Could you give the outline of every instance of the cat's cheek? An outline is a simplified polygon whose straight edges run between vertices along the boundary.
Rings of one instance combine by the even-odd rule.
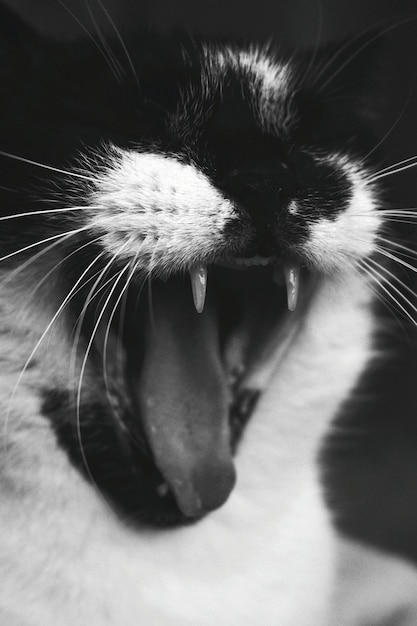
[[[381,214],[378,210],[378,199],[372,186],[368,184],[365,176],[352,165],[340,162],[345,170],[351,185],[351,196],[347,206],[333,217],[323,217],[313,220],[309,224],[309,234],[302,246],[302,253],[309,265],[318,270],[326,273],[337,272],[356,271],[360,268],[363,261],[375,252],[379,234],[383,223]]]
[[[326,273],[342,271],[354,271],[360,266],[362,261],[368,257],[374,252],[378,229],[380,225],[380,221],[377,215],[366,218],[367,226],[366,230],[359,226],[356,220],[349,220],[348,215],[342,215],[335,220],[323,220],[311,227],[310,234],[307,241],[303,245],[303,254],[312,267]]]
[[[198,262],[209,262],[230,251],[230,242],[227,236],[228,228],[237,218],[233,203],[222,195],[204,174],[193,165],[183,162],[176,158],[164,155],[114,149],[109,154],[107,166],[98,174],[91,200],[89,219],[91,233],[98,238],[108,254],[121,260],[135,262],[140,271],[163,273],[186,270]],[[239,233],[235,239],[239,242]]]

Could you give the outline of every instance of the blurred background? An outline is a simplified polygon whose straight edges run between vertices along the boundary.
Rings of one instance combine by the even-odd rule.
[[[103,32],[112,32],[115,26],[121,31],[135,20],[163,31],[178,27],[198,33],[264,40],[271,37],[284,46],[304,48],[342,39],[372,28],[386,32],[382,62],[385,100],[381,105],[381,126],[379,131],[387,165],[417,154],[417,5],[415,0],[314,0],[199,1],[187,0],[11,0],[5,0],[42,34],[63,40],[71,40],[95,31],[97,23]],[[417,334],[413,324],[399,314],[391,312],[397,329],[396,337],[387,337],[385,350],[388,358],[383,367],[378,365],[365,379],[336,422],[322,455],[324,481],[337,526],[346,533],[405,556],[417,563]],[[392,176],[390,182],[391,206],[413,208],[417,206],[417,168]],[[417,249],[416,234],[410,225],[405,225],[400,235]],[[416,272],[408,271],[402,277],[411,290],[417,291]],[[415,259],[408,260],[416,265]]]

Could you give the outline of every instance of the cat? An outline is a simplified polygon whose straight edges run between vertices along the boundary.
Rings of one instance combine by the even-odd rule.
[[[2,97],[0,150],[1,168],[1,413],[0,500],[1,504],[0,615],[4,625],[66,626],[70,624],[173,626],[251,625],[320,626],[330,624],[335,565],[335,534],[323,497],[318,454],[324,435],[378,350],[374,276],[384,271],[386,258],[376,259],[384,226],[395,213],[383,208],[382,179],[389,170],[378,170],[372,106],[373,46],[358,41],[287,55],[265,46],[193,38],[184,34],[162,35],[142,30],[106,41],[92,38],[70,44],[45,41],[2,7],[0,16]]]

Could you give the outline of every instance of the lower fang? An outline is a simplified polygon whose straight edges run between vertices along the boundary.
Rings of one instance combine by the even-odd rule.
[[[207,285],[207,266],[202,264],[198,264],[190,270],[190,274],[194,304],[197,311],[199,314],[203,311],[205,302]]]
[[[288,308],[290,311],[294,311],[297,305],[299,293],[300,277],[300,271],[299,267],[294,265],[295,266],[285,266],[283,272],[286,285],[287,289],[287,298]]]

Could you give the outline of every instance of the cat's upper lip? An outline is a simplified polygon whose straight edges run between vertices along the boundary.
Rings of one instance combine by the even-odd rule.
[[[254,256],[249,258],[241,257],[226,257],[218,261],[217,264],[232,269],[244,270],[250,267],[273,265],[273,281],[280,286],[285,284],[287,291],[287,302],[289,311],[294,311],[297,305],[300,286],[300,267],[295,261],[281,261],[275,257],[268,257]],[[190,275],[194,304],[197,312],[201,313],[204,309],[208,280],[207,264],[200,263],[193,266],[190,271]]]

